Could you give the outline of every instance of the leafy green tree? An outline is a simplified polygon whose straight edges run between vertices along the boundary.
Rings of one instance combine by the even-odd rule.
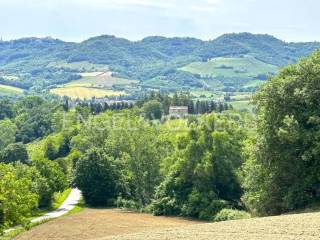
[[[156,193],[156,198],[153,203],[154,213],[158,215],[174,214],[178,214],[210,220],[222,209],[230,206],[239,207],[242,191],[238,177],[237,172],[242,163],[241,151],[244,134],[237,123],[227,116],[218,118],[214,113],[203,117],[201,124],[192,123],[188,135],[181,137],[177,144],[177,148],[174,154],[168,157],[170,160],[165,160],[169,163],[173,163],[163,182],[159,186]]]
[[[38,170],[40,174],[45,180],[45,182],[42,181],[41,184],[40,198],[39,203],[40,207],[47,207],[51,206],[53,198],[55,192],[61,192],[67,188],[68,184],[67,178],[65,174],[63,172],[58,163],[53,161],[43,159],[39,159],[32,162],[33,166]]]
[[[290,66],[282,70],[278,76],[271,79],[258,93],[254,98],[257,105],[258,123],[258,135],[248,147],[246,164],[244,170],[244,187],[246,191],[244,199],[249,209],[256,214],[264,215],[281,213],[299,208],[303,208],[310,204],[320,201],[319,179],[320,165],[320,107],[320,100],[319,96],[320,88],[320,50],[303,60],[299,64]]]
[[[109,204],[113,200],[114,200],[119,192],[120,175],[114,159],[111,157],[106,155],[101,149],[94,148],[91,149],[77,162],[74,181],[78,187],[82,192],[85,202],[93,206],[105,206]]]
[[[20,143],[16,143],[8,145],[1,153],[0,160],[0,161],[6,163],[13,163],[19,161],[23,163],[28,163],[28,153],[25,145],[24,145]]]
[[[58,148],[55,143],[53,139],[51,138],[47,138],[47,139],[44,150],[45,156],[46,157],[50,160],[53,160],[57,158],[58,156]]]
[[[68,136],[63,136],[63,138],[62,142],[59,147],[58,152],[58,156],[61,157],[65,157],[69,154],[71,149],[70,148],[70,140]]]
[[[15,137],[17,130],[17,128],[15,124],[8,119],[4,120],[1,120],[0,123],[0,151],[9,145],[15,142]]]
[[[145,113],[145,117],[150,120],[158,119],[162,119],[161,118],[163,114],[163,107],[161,103],[155,100],[150,100],[152,101],[146,102],[143,106],[143,112]]]
[[[0,228],[12,226],[18,224],[24,224],[27,222],[27,218],[31,216],[32,212],[36,209],[38,201],[38,196],[34,189],[34,183],[29,175],[19,174],[13,165],[0,163],[0,213],[1,217],[0,224]]]
[[[127,124],[129,119],[123,118],[118,120],[118,131],[109,131],[109,135],[105,145],[105,149],[108,149],[108,153],[116,159],[120,160],[122,164],[124,173],[129,190],[129,198],[139,204],[137,205],[144,206],[150,203],[154,196],[156,186],[160,183],[161,179],[160,169],[161,159],[162,158],[166,157],[169,152],[168,147],[165,141],[158,138],[159,132],[146,121],[135,116],[130,116],[129,127]]]
[[[12,103],[8,100],[4,99],[6,100],[0,100],[0,120],[2,120],[6,118],[12,118],[14,115],[14,110],[12,106]]]
[[[54,131],[55,123],[54,113],[62,106],[53,102],[46,101],[39,97],[28,97],[21,100],[15,105],[18,110],[15,118],[15,122],[18,128],[18,131],[16,135],[16,141],[26,143],[42,137],[51,133]]]

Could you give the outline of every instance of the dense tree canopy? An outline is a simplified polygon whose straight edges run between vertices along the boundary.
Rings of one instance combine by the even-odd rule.
[[[215,113],[202,118],[203,122],[199,125],[192,122],[188,135],[179,139],[175,152],[168,157],[168,163],[172,163],[169,172],[157,191],[156,200],[154,203],[154,210],[156,214],[178,214],[205,219],[212,219],[222,208],[234,206],[239,208],[240,199],[242,192],[239,180],[236,173],[242,163],[241,151],[241,147],[244,136],[237,123],[227,117],[219,118]]]
[[[246,191],[245,200],[250,209],[261,214],[275,214],[303,207],[320,201],[320,180],[319,176],[320,168],[320,117],[320,100],[319,96],[320,90],[320,51],[303,60],[298,64],[287,67],[276,77],[271,80],[255,97],[258,113],[258,134],[256,144],[249,155],[245,168],[245,179],[244,186]]]
[[[112,200],[114,200],[119,192],[121,183],[120,172],[116,163],[112,157],[105,154],[103,150],[94,148],[88,151],[77,163],[76,168],[75,182],[82,191],[83,196],[86,202],[91,205],[96,206],[104,206],[112,204]]]

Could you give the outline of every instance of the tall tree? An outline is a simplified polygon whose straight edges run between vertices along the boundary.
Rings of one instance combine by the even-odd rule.
[[[303,60],[299,64],[290,66],[282,70],[279,75],[267,83],[255,96],[255,101],[257,105],[258,123],[258,136],[256,140],[256,148],[252,148],[254,152],[249,155],[245,170],[246,175],[244,186],[246,190],[245,201],[251,210],[259,214],[276,214],[307,206],[309,204],[320,201],[320,183],[319,179],[320,165],[320,100],[319,96],[320,90],[320,50]]]

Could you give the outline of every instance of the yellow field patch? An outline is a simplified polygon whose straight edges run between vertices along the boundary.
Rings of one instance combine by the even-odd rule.
[[[66,87],[51,89],[51,93],[61,96],[67,96],[74,99],[78,98],[81,99],[90,99],[94,97],[99,98],[105,97],[108,96],[116,96],[125,95],[125,93],[120,91],[117,91],[102,89],[85,87],[77,86],[73,87]]]
[[[0,90],[4,90],[16,93],[23,93],[24,90],[20,88],[10,86],[6,85],[0,84]]]

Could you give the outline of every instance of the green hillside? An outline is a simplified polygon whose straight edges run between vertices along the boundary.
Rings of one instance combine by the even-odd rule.
[[[23,89],[18,88],[10,86],[0,84],[0,97],[4,96],[6,97],[11,96],[9,97],[14,96],[18,96],[23,94]]]
[[[242,57],[224,57],[214,58],[206,62],[195,62],[181,68],[181,70],[190,72],[194,74],[199,74],[203,77],[211,77],[218,78],[219,76],[228,77],[246,77],[259,79],[260,75],[273,74],[277,72],[278,68],[277,66],[269,64],[262,62],[251,56],[246,55]]]
[[[193,38],[180,38],[148,37],[140,41],[132,41],[107,35],[95,37],[79,43],[72,43],[50,38],[25,38],[16,40],[0,42],[0,83],[22,88],[27,90],[40,91],[73,81],[81,78],[80,73],[84,71],[99,71],[106,68],[120,78],[137,80],[143,88],[162,88],[170,90],[184,89],[214,88],[221,83],[203,77],[203,76],[218,77],[224,88],[237,90],[252,80],[265,79],[267,73],[276,72],[277,68],[288,64],[297,62],[300,58],[308,55],[320,47],[320,43],[315,42],[309,43],[287,43],[269,35],[241,33],[239,34],[226,34],[214,40],[204,41]],[[9,79],[2,76],[18,76],[14,79]],[[241,83],[234,85],[235,80],[239,78]]]
[[[234,57],[220,57],[211,59],[206,62],[197,62],[191,63],[179,69],[193,74],[197,74],[207,81],[210,86],[212,82],[219,82],[223,85],[230,85],[238,88],[247,89],[252,89],[257,87],[262,84],[264,80],[267,80],[269,76],[273,75],[278,72],[279,67],[277,66],[262,62],[254,57],[249,55]]]

